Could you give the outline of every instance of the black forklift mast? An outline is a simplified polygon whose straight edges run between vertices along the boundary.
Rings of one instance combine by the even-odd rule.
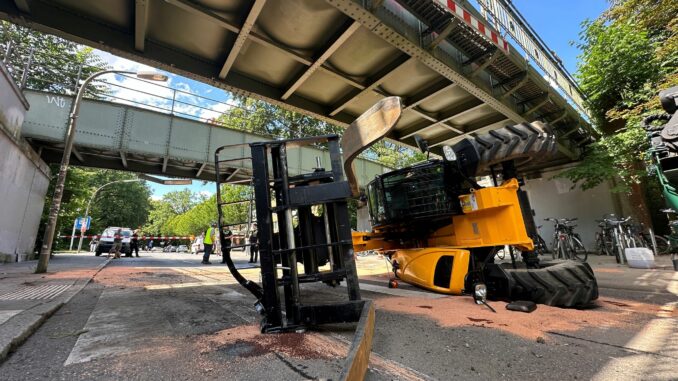
[[[229,269],[236,279],[257,298],[256,307],[263,316],[261,327],[262,332],[275,332],[295,330],[307,326],[331,323],[354,322],[359,320],[364,302],[360,300],[360,294],[354,258],[347,200],[351,195],[351,189],[344,178],[338,135],[329,135],[317,137],[250,143],[252,170],[261,266],[261,285],[246,279],[240,274],[222,245],[222,250]],[[327,144],[329,150],[331,169],[316,168],[314,172],[293,176],[288,173],[287,150],[314,144]],[[322,282],[334,287],[345,280],[348,300],[340,303],[304,304],[300,294],[300,283]],[[233,160],[220,160],[220,151],[234,146],[223,146],[214,153],[217,178],[217,196],[220,232],[224,225],[220,187],[227,177],[220,173],[219,163]],[[297,262],[303,263],[303,274],[298,272]],[[330,269],[322,272],[319,268],[328,264]],[[322,215],[317,215],[322,208]]]

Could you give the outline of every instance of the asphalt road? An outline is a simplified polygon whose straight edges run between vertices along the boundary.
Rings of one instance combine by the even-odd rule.
[[[233,279],[218,258],[212,258],[213,266],[201,266],[199,257],[188,254],[142,253],[142,257],[114,260],[79,294],[63,307],[0,366],[0,379],[15,380],[193,380],[212,379],[259,380],[336,379],[352,335],[351,326],[326,327],[320,331],[279,335],[260,335],[252,298]],[[377,307],[377,323],[368,380],[527,379],[641,379],[678,380],[678,327],[675,304],[678,299],[672,291],[678,279],[670,271],[632,272],[610,266],[600,269],[601,295],[595,308],[584,310],[565,310],[541,306],[531,314],[506,311],[503,302],[491,302],[497,313],[476,305],[468,298],[436,295],[405,285],[395,290],[385,288],[382,263],[376,258],[358,258],[363,297],[373,299]],[[302,296],[323,299],[343,297],[345,289],[319,286],[304,287]],[[236,252],[237,265],[248,268],[246,256]],[[257,269],[244,270],[252,280],[257,278]]]

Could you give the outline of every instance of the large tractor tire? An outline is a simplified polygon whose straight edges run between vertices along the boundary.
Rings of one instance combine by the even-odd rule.
[[[576,261],[553,261],[541,263],[542,268],[536,269],[504,269],[509,278],[509,284],[511,284],[511,300],[530,300],[539,304],[562,307],[583,307],[590,305],[592,301],[598,298],[598,286],[593,272],[589,264]]]
[[[520,167],[526,164],[550,159],[557,151],[556,137],[550,126],[538,121],[534,122],[510,125],[465,139],[456,144],[453,148],[461,157],[462,167],[467,166],[467,175],[479,175],[487,173],[492,166],[508,161],[515,161],[516,166]]]

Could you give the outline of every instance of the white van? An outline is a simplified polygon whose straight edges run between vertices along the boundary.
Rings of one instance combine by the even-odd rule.
[[[114,240],[114,236],[119,228],[121,230],[122,240],[122,245],[121,252],[127,255],[131,255],[131,250],[130,245],[131,237],[133,233],[130,228],[112,227],[108,227],[101,235],[96,247],[95,252],[95,256],[99,256],[103,253],[108,253],[111,249],[113,245]]]

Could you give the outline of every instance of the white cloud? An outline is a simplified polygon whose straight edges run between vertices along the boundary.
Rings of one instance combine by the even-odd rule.
[[[200,92],[194,88],[183,78],[170,73],[162,72],[170,77],[166,83],[156,83],[139,80],[128,76],[112,75],[105,77],[105,81],[111,84],[111,101],[160,112],[168,113],[173,110],[179,116],[207,121],[215,119],[233,107],[228,104],[201,97]],[[131,71],[158,71],[150,66],[112,55],[106,52],[95,51],[112,69]],[[202,91],[202,96],[213,93],[214,88],[208,87]],[[179,90],[175,93],[172,88]]]

